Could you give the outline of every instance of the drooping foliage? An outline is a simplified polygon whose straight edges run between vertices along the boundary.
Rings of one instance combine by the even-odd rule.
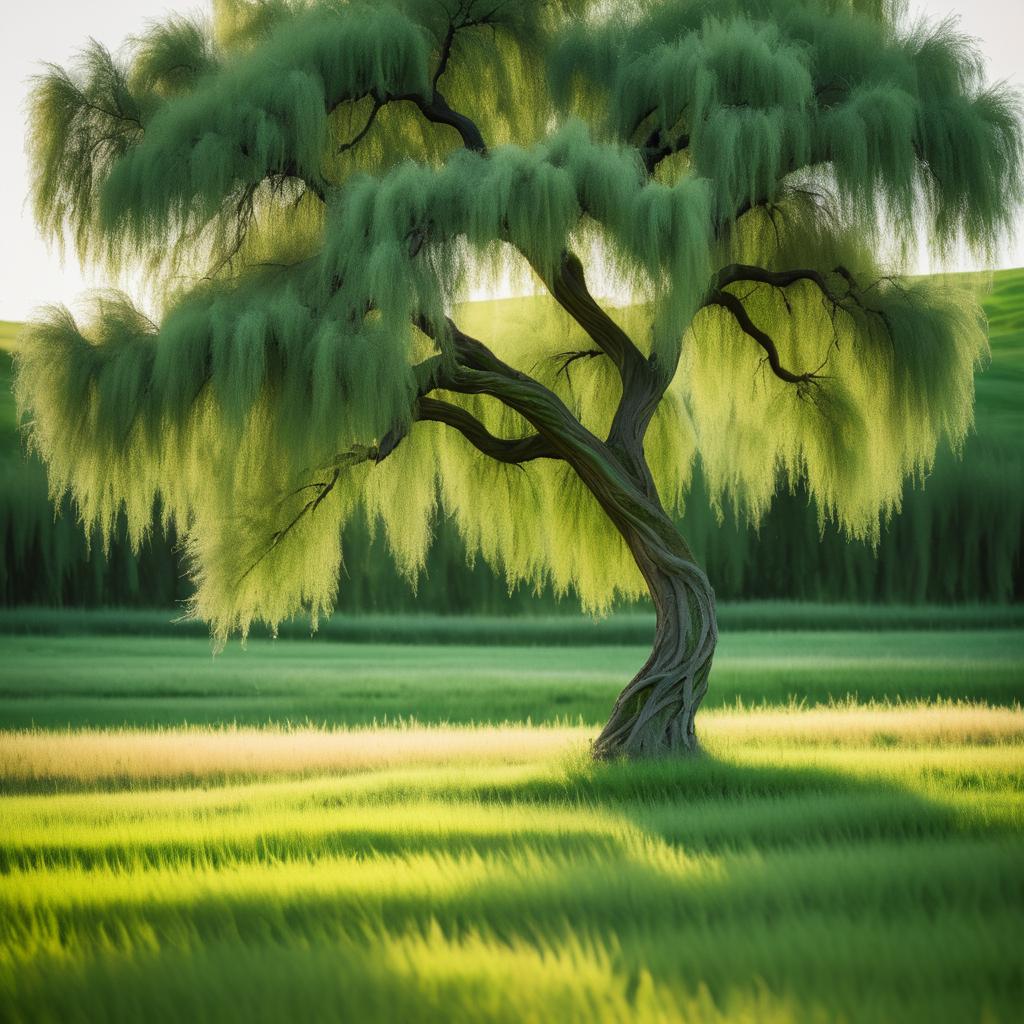
[[[70,73],[53,67],[36,82],[30,119],[37,217],[45,231],[114,271],[145,267],[158,316],[152,322],[119,293],[99,295],[83,321],[58,308],[39,317],[18,360],[17,394],[56,498],[73,497],[86,527],[108,537],[122,514],[134,544],[147,536],[156,504],[184,536],[198,588],[194,608],[220,635],[308,610],[315,617],[334,606],[344,524],[360,513],[382,529],[398,565],[415,580],[440,511],[452,516],[467,547],[516,582],[575,589],[592,610],[645,589],[630,553],[573,466],[559,458],[497,462],[420,404],[430,394],[494,439],[526,438],[534,430],[510,395],[523,372],[598,438],[611,429],[623,387],[614,361],[588,338],[587,321],[540,296],[503,307],[500,323],[464,300],[482,273],[516,275],[558,295],[568,253],[578,253],[591,278],[618,301],[610,316],[663,384],[644,450],[664,503],[680,512],[697,458],[713,504],[760,521],[779,486],[806,486],[820,517],[869,542],[899,506],[905,478],[924,478],[941,443],[958,449],[971,423],[974,368],[985,353],[984,326],[970,294],[897,276],[923,228],[936,252],[963,243],[984,254],[999,240],[1021,195],[1021,131],[1015,97],[984,82],[978,53],[949,23],[913,25],[889,2],[738,0],[632,5],[474,0],[279,3],[221,3],[212,22],[176,19],[150,29],[115,56],[94,44]],[[480,382],[447,318],[502,360],[504,397]],[[884,222],[891,266],[879,259]]]

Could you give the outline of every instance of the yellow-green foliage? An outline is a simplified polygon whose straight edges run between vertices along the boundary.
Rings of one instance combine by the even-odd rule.
[[[452,515],[470,550],[518,581],[576,590],[590,610],[641,592],[644,584],[610,522],[565,465],[541,460],[519,468],[490,463],[451,429],[411,421],[419,361],[452,355],[412,325],[442,329],[446,314],[555,391],[592,431],[607,431],[621,388],[606,358],[565,359],[592,344],[549,299],[466,307],[467,284],[483,269],[550,278],[564,249],[579,251],[628,307],[613,313],[672,381],[647,437],[646,450],[665,502],[678,510],[699,457],[715,503],[733,502],[757,522],[781,480],[805,482],[820,512],[854,536],[875,539],[881,519],[897,510],[903,478],[926,475],[941,441],[958,448],[971,422],[973,368],[986,346],[974,299],[949,288],[903,282],[876,264],[880,217],[905,253],[922,225],[939,251],[961,240],[984,252],[1007,226],[1020,193],[1020,128],[1013,95],[984,85],[976,52],[947,25],[908,28],[889,4],[758,0],[638,5],[610,16],[606,4],[525,2],[218,3],[213,23],[178,18],[152,28],[115,57],[94,43],[71,73],[50,68],[33,91],[30,135],[37,215],[44,230],[114,269],[145,267],[161,314],[156,326],[118,294],[100,295],[82,326],[60,308],[39,317],[19,354],[16,389],[32,443],[48,462],[53,495],[73,495],[86,526],[109,534],[122,507],[135,543],[146,535],[155,501],[185,537],[198,587],[194,608],[222,637],[253,622],[331,610],[340,566],[340,527],[357,513],[382,526],[399,566],[414,580],[440,508]],[[802,266],[826,275],[831,301],[812,284],[730,286],[794,372],[818,371],[818,379],[795,388],[766,372],[762,351],[722,309],[704,307],[717,269],[739,261],[778,271]],[[464,148],[457,131],[423,117],[436,79],[448,102],[478,123],[488,151]],[[523,436],[527,423],[493,400],[450,394],[500,437]],[[648,176],[643,147],[688,141]],[[355,457],[398,435],[404,439],[380,465]]]

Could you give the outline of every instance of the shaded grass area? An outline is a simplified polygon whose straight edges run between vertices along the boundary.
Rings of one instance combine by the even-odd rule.
[[[513,646],[647,645],[653,640],[654,613],[621,611],[601,619],[579,614],[567,599],[564,613],[516,616],[413,614],[336,614],[320,623],[315,638],[353,643],[422,644],[433,645],[494,644]],[[764,600],[718,603],[718,620],[723,631],[969,630],[1024,628],[1024,605],[886,605]],[[207,637],[210,629],[202,621],[182,619],[182,613],[168,610],[24,607],[0,608],[0,635]],[[311,625],[303,620],[284,623],[278,632],[281,639],[309,638]],[[268,637],[266,629],[257,624],[253,637]]]
[[[11,795],[23,783],[8,759],[0,769],[8,794],[0,802],[0,995],[10,1016],[69,1021],[94,1019],[505,1021],[879,1021],[1014,1020],[1024,991],[1018,940],[1024,897],[1021,838],[1024,712],[967,707],[873,710],[854,707],[805,712],[707,715],[706,755],[696,761],[594,766],[580,755],[590,730],[449,731],[385,731],[372,737],[398,759],[291,778],[260,765],[260,733],[248,736],[256,760],[253,778],[225,782],[210,765],[187,786],[168,778],[155,790],[137,791],[144,774],[109,780],[103,792]],[[90,767],[79,737],[40,733],[26,738],[50,751],[33,785],[66,785],[67,774]],[[235,734],[200,731],[165,733],[164,766],[200,744]],[[349,732],[332,740],[357,752],[368,736]],[[143,733],[119,737],[125,752],[150,739]]]
[[[7,636],[0,638],[0,728],[216,725],[304,724],[355,725],[410,719],[425,723],[563,722],[597,725],[606,719],[614,698],[648,655],[646,647],[613,645],[587,648],[345,644],[304,640],[254,640],[244,649],[234,645],[215,658],[206,639]],[[1024,695],[1024,631],[988,630],[953,632],[744,632],[723,634],[705,707],[838,701],[966,699],[1010,706]]]

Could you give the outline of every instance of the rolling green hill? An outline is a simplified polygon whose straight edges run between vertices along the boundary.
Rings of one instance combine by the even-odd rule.
[[[977,378],[976,430],[979,437],[1018,444],[1024,433],[1024,268],[996,273],[993,288],[984,303],[989,322],[992,363]]]

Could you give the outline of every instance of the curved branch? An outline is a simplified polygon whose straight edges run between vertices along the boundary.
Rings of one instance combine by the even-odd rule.
[[[649,423],[671,379],[675,366],[659,365],[655,354],[646,359],[629,336],[596,301],[587,288],[582,265],[576,256],[568,252],[563,254],[558,273],[548,288],[559,303],[584,330],[601,351],[610,357],[619,371],[622,384],[622,394],[609,428],[608,443],[614,449],[637,483],[649,493],[655,493],[654,482],[647,467],[643,452],[643,443]]]
[[[412,95],[392,98],[399,99],[409,99],[413,101],[427,120],[433,123],[446,125],[455,129],[461,137],[466,149],[482,154],[487,153],[487,147],[479,128],[471,118],[453,109],[441,93],[435,89],[429,101],[421,96]]]
[[[417,401],[414,416],[416,420],[443,423],[456,429],[475,447],[484,454],[503,463],[517,464],[541,458],[558,459],[559,455],[539,433],[516,439],[504,439],[491,434],[479,420],[466,410],[449,402],[423,397]]]
[[[482,155],[487,153],[487,145],[479,128],[469,116],[453,109],[442,94],[436,88],[429,98],[417,93],[386,94],[379,97],[380,107],[392,102],[408,101],[414,104],[428,121],[454,128],[459,133],[465,148]]]
[[[364,138],[373,126],[380,111],[384,105],[384,100],[378,95],[374,95],[372,108],[362,129],[351,139],[339,147],[337,151],[339,155],[352,149]]]
[[[831,304],[832,312],[841,311],[855,319],[854,307],[864,316],[875,316],[880,320],[891,340],[894,335],[892,323],[886,312],[865,302],[863,296],[877,281],[866,289],[862,287],[851,272],[841,264],[834,267],[826,274],[810,268],[799,268],[780,271],[771,271],[754,265],[734,264],[724,268],[715,276],[712,287],[712,294],[722,291],[727,285],[742,282],[768,285],[783,290],[796,282],[809,281],[816,285],[825,301]],[[840,294],[833,289],[828,280],[830,275],[840,278],[845,285],[845,292]]]
[[[740,329],[757,343],[765,352],[769,366],[775,376],[787,383],[802,385],[820,379],[820,375],[816,371],[801,373],[794,373],[783,366],[775,342],[769,335],[754,324],[739,298],[731,293],[719,290],[712,293],[705,305],[710,306],[719,306],[731,313]]]
[[[712,291],[720,291],[730,284],[741,282],[761,283],[784,289],[797,282],[806,280],[815,284],[829,300],[838,303],[840,298],[835,296],[822,273],[810,268],[800,268],[782,271],[771,271],[755,265],[739,264],[731,264],[718,272],[713,280]]]
[[[461,331],[449,317],[443,334],[426,321],[418,321],[417,326],[450,355],[451,363],[438,372],[434,379],[434,387],[466,394],[489,394],[523,416],[549,443],[558,456],[571,460],[585,452],[593,453],[596,449],[616,461],[604,443],[585,427],[554,392],[538,381],[504,362],[483,343]]]
[[[662,520],[672,523],[663,513],[656,491],[648,489],[644,475],[638,473],[628,450],[612,440],[603,441],[586,427],[554,392],[536,380],[501,361],[486,345],[464,333],[450,319],[446,321],[447,334],[443,339],[431,332],[429,324],[422,324],[427,333],[451,352],[456,365],[441,375],[436,386],[459,393],[490,395],[523,416],[549,444],[555,455],[568,463],[613,519],[618,523],[628,519],[634,529],[644,532],[659,531]],[[662,540],[692,558],[674,527]]]

